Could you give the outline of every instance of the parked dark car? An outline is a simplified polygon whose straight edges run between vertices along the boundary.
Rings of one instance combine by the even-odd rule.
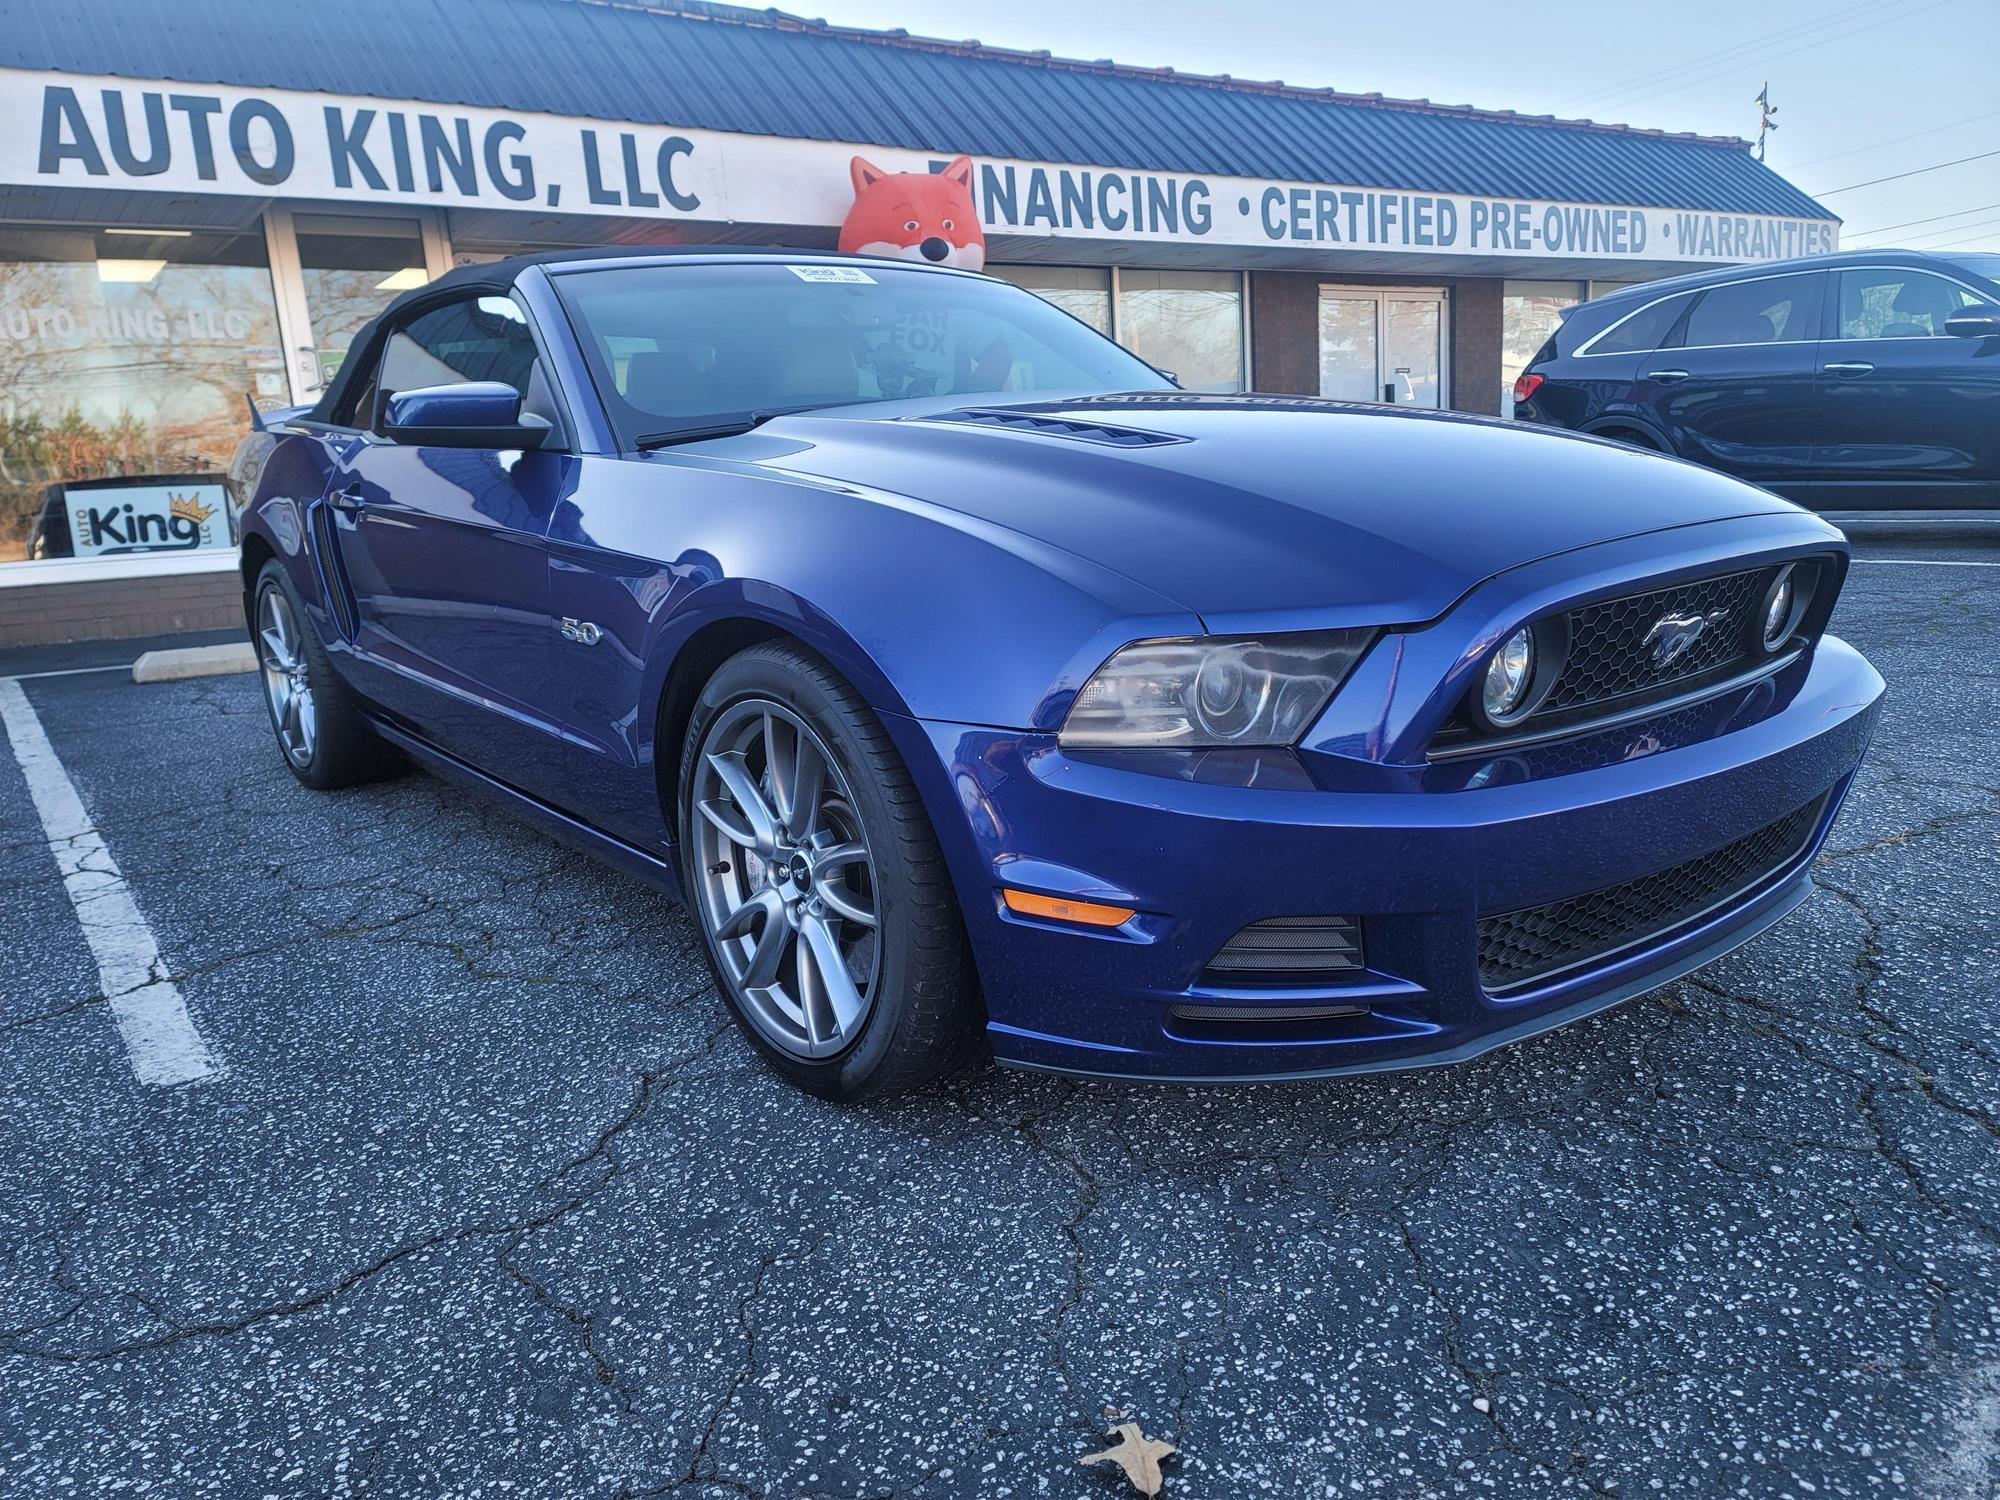
[[[1873,250],[1730,268],[1634,286],[1572,309],[1515,384],[1516,418],[1613,438],[1701,463],[1820,509],[2000,504],[2000,254],[1945,255]]]

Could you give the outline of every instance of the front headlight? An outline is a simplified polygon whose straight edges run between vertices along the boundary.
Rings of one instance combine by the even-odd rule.
[[[1162,747],[1195,748],[1291,746],[1299,740],[1358,659],[1375,632],[1365,629],[1257,637],[1220,637],[1139,642],[1122,649],[1096,671],[1077,694],[1058,740],[1066,748]]]

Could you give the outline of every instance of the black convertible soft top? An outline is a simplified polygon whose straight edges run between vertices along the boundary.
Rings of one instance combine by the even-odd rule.
[[[402,293],[356,335],[347,357],[310,412],[312,419],[329,423],[361,371],[374,368],[380,331],[387,321],[415,307],[471,289],[504,295],[512,290],[519,277],[530,268],[576,262],[618,259],[646,260],[680,258],[723,259],[777,257],[796,259],[855,259],[821,247],[699,245],[590,247],[530,253],[482,264],[459,266],[423,286]]]

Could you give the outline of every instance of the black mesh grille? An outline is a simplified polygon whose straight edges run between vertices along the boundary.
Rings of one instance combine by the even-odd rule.
[[[1534,718],[1653,692],[1726,668],[1749,665],[1751,618],[1761,599],[1768,573],[1759,569],[1587,605],[1568,612],[1569,648],[1555,686]],[[1663,620],[1701,621],[1694,643],[1664,662],[1659,658],[1670,633],[1660,630]]]
[[[1479,728],[1468,701],[1435,736],[1430,751],[1435,757],[1479,753],[1489,744],[1588,729],[1597,722],[1644,713],[1648,706],[1692,695],[1790,658],[1763,652],[1761,609],[1776,569],[1765,567],[1579,606],[1561,615],[1544,634],[1567,642],[1555,683],[1532,713],[1500,734]],[[1796,575],[1809,592],[1817,572],[1805,564]]]
[[[1295,916],[1266,919],[1243,928],[1211,960],[1206,974],[1225,981],[1259,980],[1266,981],[1309,982],[1314,975],[1348,973],[1363,968],[1360,931],[1353,918],[1334,916]]]
[[[1600,959],[1678,926],[1753,886],[1792,862],[1812,838],[1824,802],[1822,798],[1750,835],[1703,856],[1633,881],[1532,908],[1478,919],[1478,974],[1489,994],[1512,990],[1594,959]]]

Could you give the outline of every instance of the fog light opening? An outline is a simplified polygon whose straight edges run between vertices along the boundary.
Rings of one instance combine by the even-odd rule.
[[[1489,658],[1482,685],[1482,705],[1488,718],[1495,722],[1505,722],[1517,712],[1525,701],[1532,686],[1536,653],[1533,633],[1528,627],[1523,627],[1513,632]]]
[[[1810,589],[1810,574],[1802,572],[1793,564],[1780,569],[1767,589],[1758,618],[1761,646],[1766,654],[1776,653],[1796,633]]]

